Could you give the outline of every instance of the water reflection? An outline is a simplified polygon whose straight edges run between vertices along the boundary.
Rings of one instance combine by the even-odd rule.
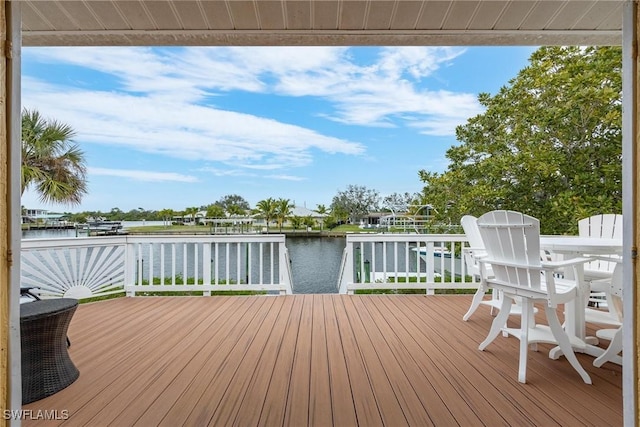
[[[293,288],[293,293],[338,293],[337,284],[342,254],[346,244],[346,238],[328,237],[287,237],[286,244],[289,251],[292,266]]]

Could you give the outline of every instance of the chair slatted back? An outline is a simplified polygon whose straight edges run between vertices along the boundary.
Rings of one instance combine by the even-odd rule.
[[[470,215],[466,215],[462,217],[460,222],[469,243],[469,248],[465,248],[463,252],[468,271],[475,276],[480,276],[480,271],[479,266],[476,260],[477,256],[485,254],[484,245],[477,223],[477,217]]]
[[[476,249],[483,249],[484,245],[480,231],[477,224],[477,217],[470,215],[466,215],[461,218],[460,222],[468,241],[470,247]]]
[[[578,220],[579,237],[608,238],[617,238],[621,239],[623,234],[623,216],[620,214],[600,214]],[[584,265],[585,271],[600,271],[606,274],[613,272],[616,266],[616,262],[610,262],[603,259],[597,259]]]
[[[540,227],[538,219],[518,212],[501,210],[489,212],[479,217],[477,222],[484,244],[488,261],[491,265],[495,279],[498,284],[516,287],[534,294],[541,292]]]
[[[584,237],[617,238],[622,238],[623,216],[620,214],[600,214],[578,220],[579,236]]]

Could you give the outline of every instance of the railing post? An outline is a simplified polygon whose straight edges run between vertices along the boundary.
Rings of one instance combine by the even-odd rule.
[[[135,297],[135,292],[134,288],[135,284],[135,244],[131,243],[130,244],[127,238],[125,241],[125,252],[124,275],[124,286],[126,290],[126,296],[131,297]]]
[[[291,273],[290,275],[291,267],[289,261],[289,257],[287,256],[285,243],[284,239],[278,242],[279,260],[279,282],[281,286],[280,294],[292,294]]]
[[[339,294],[353,294],[353,290],[348,290],[348,283],[353,281],[354,275],[354,247],[353,243],[349,241],[349,236],[347,236],[347,240],[346,245],[347,249],[344,260],[343,265],[343,271],[339,274],[341,274],[341,280]]]
[[[427,283],[434,282],[435,278],[435,270],[434,247],[434,241],[428,241],[425,246],[426,256],[426,260],[432,260],[430,267],[427,261],[427,268],[426,272],[427,276]],[[434,295],[435,293],[434,289],[427,287],[426,292],[427,295]]]
[[[203,285],[207,286],[211,284],[211,243],[206,243],[206,241],[203,245],[202,257],[203,277]],[[203,291],[203,296],[211,296],[211,291]]]

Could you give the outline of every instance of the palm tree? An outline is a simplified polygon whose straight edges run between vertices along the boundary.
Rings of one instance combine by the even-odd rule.
[[[276,214],[276,202],[273,198],[269,198],[259,201],[256,205],[256,207],[260,214],[260,215],[264,217],[267,225],[267,234],[269,231],[269,224],[271,220],[275,218]]]
[[[86,178],[86,170],[84,152],[71,139],[75,136],[75,132],[70,126],[57,121],[44,118],[38,111],[25,109],[22,114],[22,153],[21,176],[21,195],[28,188],[33,185],[40,196],[40,200],[45,203],[58,203],[76,205],[80,203],[83,195],[87,193]]]
[[[289,217],[294,206],[290,204],[290,200],[281,198],[276,202],[276,217],[278,221],[280,232],[282,231],[283,224],[287,219]]]
[[[169,225],[174,214],[174,211],[171,209],[163,209],[158,213],[162,216],[163,222],[163,224],[165,227]]]
[[[303,218],[299,216],[295,215],[292,217],[291,218],[291,224],[294,229],[295,230],[296,230],[302,226],[303,222]]]
[[[233,204],[234,205],[229,205],[227,208],[227,213],[231,216],[241,216],[246,215],[246,211],[243,207],[239,205]]]
[[[184,210],[186,216],[191,216],[194,225],[196,225],[195,219],[195,215],[199,212],[199,208],[197,207],[188,207]]]
[[[310,215],[307,216],[303,218],[303,222],[305,226],[311,229],[312,228],[316,225],[316,220]]]
[[[322,232],[323,228],[325,216],[326,215],[328,211],[324,204],[318,204],[316,208],[316,212],[318,212],[321,216],[320,224],[321,226],[321,230]]]

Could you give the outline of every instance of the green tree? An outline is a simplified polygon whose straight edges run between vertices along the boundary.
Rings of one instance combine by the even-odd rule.
[[[295,215],[290,218],[291,224],[294,230],[296,230],[300,228],[302,226],[303,222],[303,218],[299,216]]]
[[[174,214],[174,210],[166,208],[168,209],[164,209],[160,210],[159,214],[161,217],[165,227],[171,224],[172,218]]]
[[[230,194],[232,195],[227,195],[218,200],[215,204],[223,208],[225,212],[229,213],[229,215],[245,215],[250,209],[250,205],[244,198],[239,195],[235,194]]]
[[[22,193],[32,185],[43,203],[57,203],[75,205],[79,204],[83,196],[87,193],[86,172],[86,165],[84,153],[77,144],[72,142],[75,133],[71,126],[49,119],[44,118],[38,111],[25,109],[22,114],[22,153],[21,176],[21,189]]]
[[[409,211],[411,206],[417,198],[417,195],[406,192],[402,194],[400,193],[393,193],[384,197],[382,200],[382,204],[383,208],[396,213],[401,212],[405,212]]]
[[[288,199],[281,198],[276,201],[276,217],[279,227],[280,233],[284,223],[291,214],[293,206]]]
[[[303,223],[306,227],[311,228],[313,228],[316,224],[316,220],[310,215],[303,217]]]
[[[227,208],[227,213],[231,216],[245,216],[247,213],[247,209],[246,209],[239,205],[229,205]]]
[[[275,199],[271,198],[267,198],[258,202],[256,205],[257,210],[260,216],[264,218],[266,222],[267,226],[267,234],[269,231],[269,225],[272,220],[276,217],[276,213],[277,203]]]
[[[199,208],[197,207],[187,207],[186,209],[185,207],[184,214],[186,216],[190,216],[194,225],[196,224],[195,215],[199,212]]]
[[[115,208],[112,208],[107,216],[108,219],[113,220],[122,220],[124,217],[124,212],[120,209],[117,207],[113,207]]]
[[[334,197],[332,201],[331,208],[333,214],[336,219],[341,220],[348,217],[351,223],[355,223],[370,212],[379,209],[379,193],[373,189],[369,189],[364,186],[356,185],[348,185],[347,189],[343,191],[339,191]]]
[[[208,218],[224,218],[225,216],[225,209],[220,206],[216,204],[211,204],[206,207],[206,214]]]
[[[527,66],[494,96],[484,93],[478,96],[486,111],[456,129],[456,133],[461,145],[450,148],[446,153],[450,163],[446,171],[440,174],[423,170],[418,173],[425,184],[422,195],[423,203],[433,204],[435,216],[441,221],[459,222],[460,217],[466,213],[478,215],[493,209],[513,209],[541,218],[541,233],[575,233],[580,218],[603,212],[621,212],[622,199],[621,188],[621,49],[617,47],[543,47],[533,53]]]
[[[320,224],[321,230],[322,232],[325,220],[325,215],[327,215],[328,211],[328,210],[324,204],[318,204],[315,210],[321,215]]]

